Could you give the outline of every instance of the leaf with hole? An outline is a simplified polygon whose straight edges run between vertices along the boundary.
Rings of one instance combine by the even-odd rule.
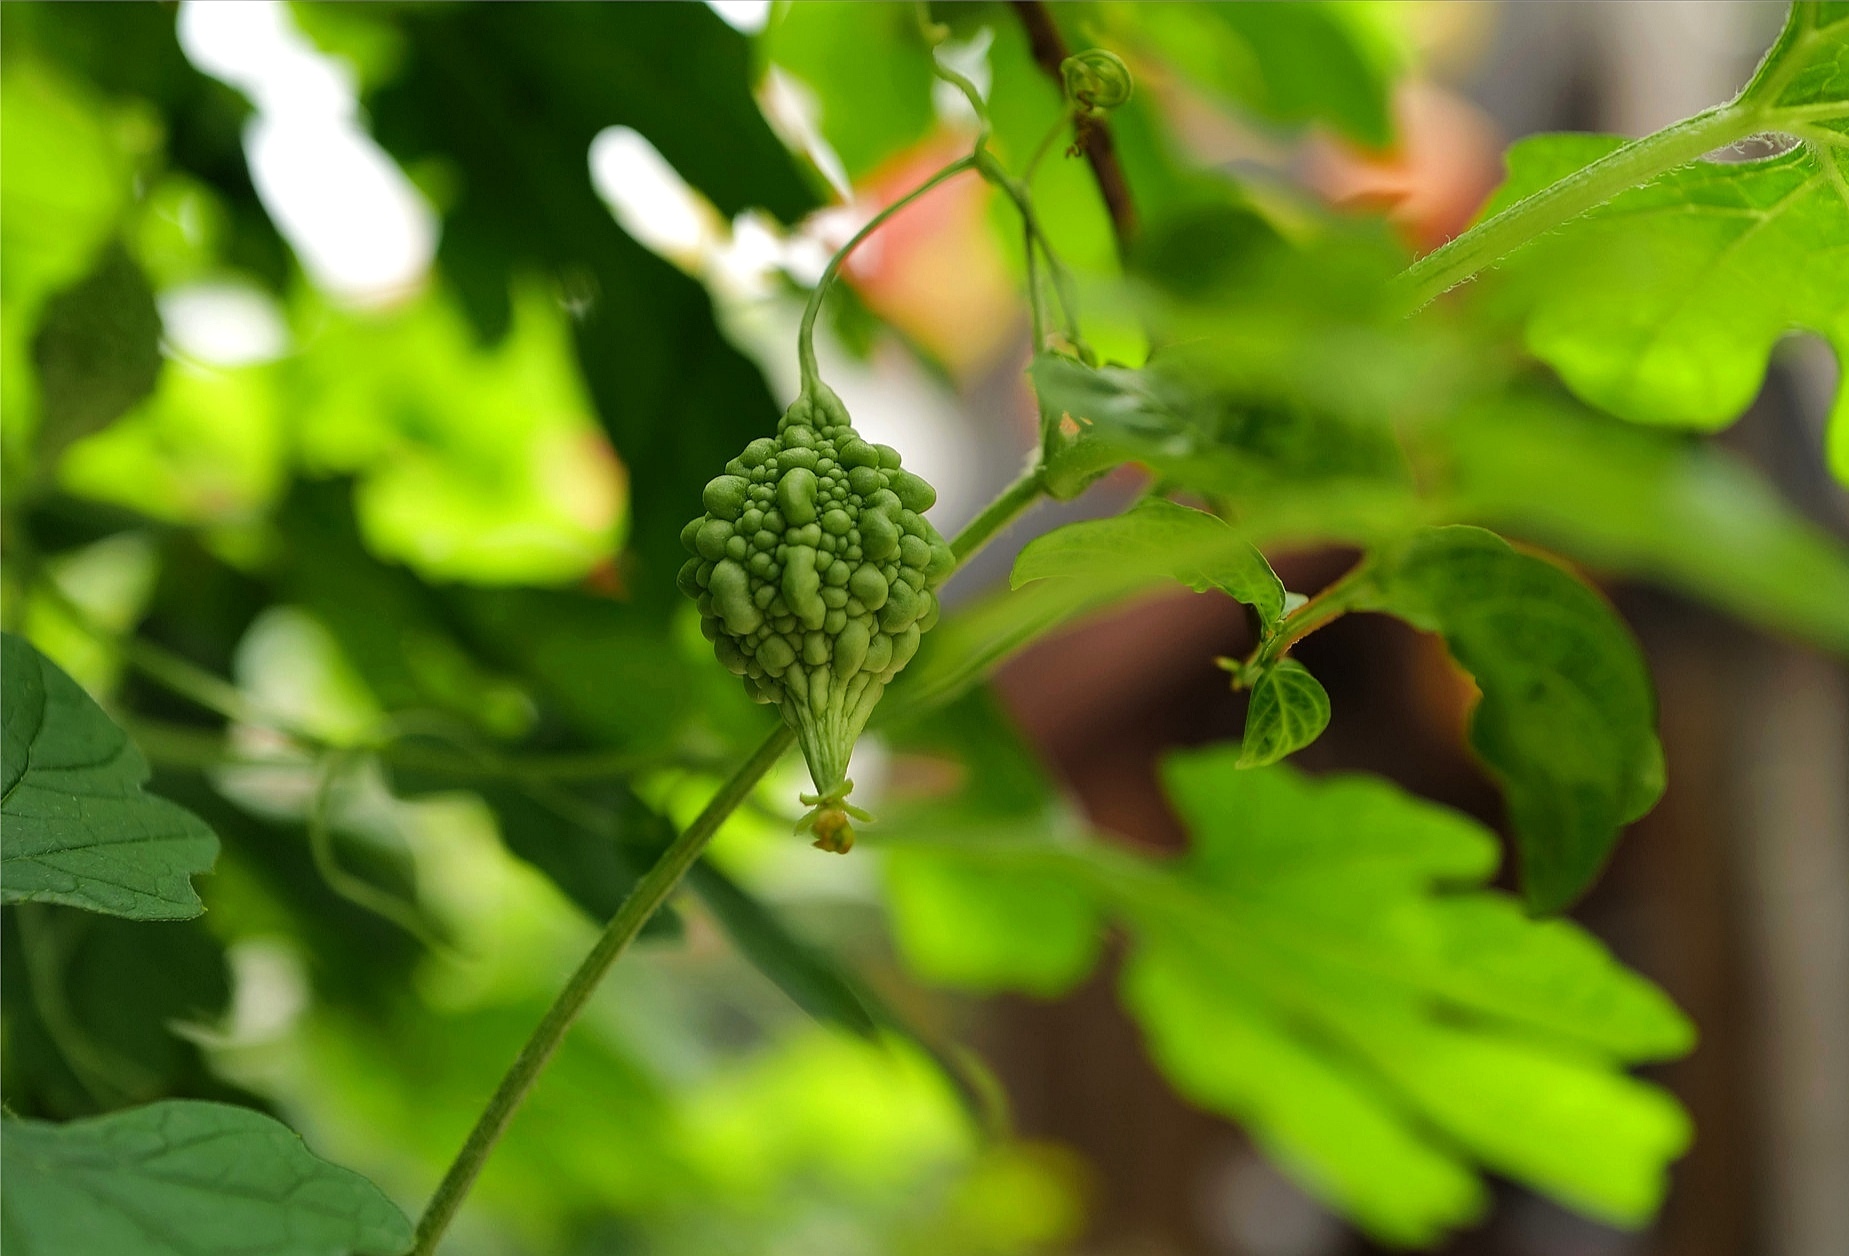
[[[1745,161],[1693,161],[1618,195],[1511,254],[1499,267],[1524,320],[1527,343],[1581,398],[1632,421],[1710,430],[1727,426],[1743,413],[1760,389],[1776,342],[1797,329],[1829,341],[1839,361],[1849,361],[1849,64],[1849,11],[1837,4],[1795,3],[1784,33],[1732,110],[1744,129],[1789,135],[1797,144],[1778,155]],[[1621,137],[1574,134],[1529,137],[1510,148],[1508,181],[1483,211],[1486,217],[1576,173],[1628,143]],[[1849,389],[1839,385],[1831,419],[1829,464],[1849,483]]]

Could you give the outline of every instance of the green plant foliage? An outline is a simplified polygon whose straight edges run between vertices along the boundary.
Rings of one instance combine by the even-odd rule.
[[[1473,676],[1482,695],[1471,717],[1470,742],[1503,786],[1522,855],[1523,886],[1529,902],[1539,911],[1558,911],[1584,890],[1601,867],[1622,826],[1650,810],[1665,787],[1654,694],[1640,651],[1627,628],[1600,596],[1558,567],[1480,529],[1455,526],[1422,531],[1384,556],[1371,574],[1361,605],[1387,611],[1444,637],[1454,659]]]
[[[1838,132],[1849,131],[1849,9],[1837,0],[1794,0],[1784,28],[1740,98],[1741,102],[1776,116]]]
[[[1515,394],[1482,407],[1465,409],[1430,433],[1431,451],[1446,458],[1452,478],[1444,511],[1573,555],[1599,570],[1636,575],[1692,594],[1743,619],[1802,638],[1836,653],[1849,653],[1849,549],[1786,502],[1757,470],[1734,454],[1717,446],[1614,421],[1548,395]]]
[[[1104,29],[1133,48],[1144,47],[1199,86],[1264,120],[1292,126],[1319,121],[1370,147],[1384,148],[1394,136],[1388,94],[1398,66],[1390,28],[1364,4],[1295,3],[1202,5],[1108,3],[1099,6]]]
[[[218,850],[217,838],[196,816],[142,789],[150,771],[142,755],[82,689],[21,638],[6,634],[0,672],[4,685],[4,851],[4,881],[0,888],[6,902],[53,902],[150,921],[196,916],[202,908],[190,877],[210,870]]]
[[[912,6],[827,0],[821,3],[781,6],[758,43],[759,54],[772,65],[797,77],[815,97],[820,112],[816,123],[851,179],[861,179],[902,149],[924,138],[933,126],[931,54],[920,33],[918,12]]]
[[[1123,459],[1141,462],[1179,486],[1227,501],[1231,520],[1242,538],[1262,547],[1328,543],[1367,545],[1388,542],[1420,524],[1464,520],[1502,528],[1570,553],[1604,570],[1659,580],[1775,630],[1795,633],[1836,651],[1849,647],[1849,551],[1783,501],[1759,473],[1726,451],[1601,417],[1555,395],[1529,388],[1461,399],[1454,411],[1425,414],[1393,428],[1304,408],[1250,403],[1157,361],[1142,370],[1089,366],[1046,354],[1032,368],[1043,402],[1074,418],[1080,433],[1054,451],[1048,464],[1056,492],[1077,490]],[[1710,508],[1715,498],[1729,501],[1725,513]],[[1422,468],[1417,481],[1405,472],[1409,464]],[[941,631],[957,631],[955,614]]]
[[[7,1050],[1,1063],[8,1111],[19,1116],[67,1118],[170,1095],[233,1101],[246,1097],[213,1074],[189,1030],[221,1022],[232,994],[223,951],[202,922],[140,922],[74,909],[37,905],[6,913],[0,989],[4,989]]]
[[[271,1118],[245,1108],[194,1101],[170,1101],[58,1125],[9,1118],[3,1125],[7,1172],[3,1185],[8,1247],[27,1256],[212,1256],[261,1250],[281,1256],[396,1256],[410,1242],[410,1227],[398,1209],[367,1180],[312,1155],[295,1133]]]
[[[820,1022],[835,1025],[873,1041],[878,1035],[873,1012],[842,968],[829,956],[794,933],[768,907],[709,862],[701,862],[689,873],[689,884],[743,956],[788,995],[795,1004]]]
[[[1216,588],[1256,610],[1262,630],[1269,636],[1284,612],[1285,589],[1263,556],[1217,516],[1154,497],[1113,518],[1070,524],[1033,540],[1017,558],[1010,581],[1014,588],[1042,579],[1076,580],[1107,587],[1119,594],[1161,580],[1176,580],[1201,592]]]
[[[1774,157],[1735,163],[1695,162],[1624,194],[1512,256],[1504,267],[1527,311],[1527,343],[1583,399],[1630,420],[1711,430],[1727,425],[1743,413],[1759,389],[1775,342],[1796,327],[1828,337],[1840,356],[1849,349],[1849,257],[1839,242],[1849,237],[1849,159],[1833,144],[1803,143]],[[1509,151],[1510,182],[1499,198],[1512,201],[1615,150],[1625,142],[1613,136],[1532,136]]]
[[[153,390],[160,368],[160,319],[148,280],[127,252],[118,246],[106,249],[96,267],[78,283],[49,299],[33,347],[40,392],[39,446],[42,456],[52,456],[65,445],[109,424]]]
[[[1420,1246],[1478,1214],[1487,1200],[1473,1163],[1514,1177],[1597,1215],[1628,1225],[1647,1219],[1664,1189],[1663,1167],[1689,1139],[1687,1119],[1660,1089],[1625,1078],[1614,1066],[1686,1052],[1692,1029],[1659,991],[1623,968],[1572,924],[1531,921],[1511,898],[1478,888],[1497,864],[1495,837],[1466,818],[1364,777],[1305,778],[1282,767],[1243,771],[1231,746],[1170,757],[1164,776],[1192,835],[1191,853],[1176,862],[1135,855],[1044,823],[953,836],[898,818],[892,845],[910,861],[943,860],[946,873],[905,872],[919,901],[937,887],[957,896],[948,908],[916,902],[894,916],[899,944],[919,970],[977,988],[1059,989],[1083,974],[1103,920],[1116,920],[1133,939],[1123,990],[1160,1066],[1189,1098],[1241,1121],[1300,1182],[1389,1243]],[[1083,904],[1056,933],[1018,906],[1028,896]],[[1011,892],[970,895],[971,881],[1000,875]]]
[[[1784,32],[1738,100],[1711,115],[1738,120],[1733,139],[1758,131],[1787,135],[1796,145],[1772,157],[1726,162],[1695,160],[1612,196],[1558,229],[1513,252],[1500,266],[1525,317],[1527,343],[1581,398],[1632,421],[1714,430],[1741,415],[1759,389],[1775,343],[1794,329],[1825,337],[1841,360],[1849,360],[1849,199],[1849,161],[1843,146],[1849,119],[1849,15],[1836,4],[1794,3]],[[1510,148],[1508,181],[1482,212],[1485,219],[1548,190],[1588,179],[1596,163],[1637,147],[1618,137],[1579,134],[1529,137]],[[1849,482],[1849,390],[1839,389],[1831,423],[1830,464]],[[1669,137],[1698,119],[1661,133]]]
[[[1285,658],[1265,669],[1253,685],[1238,765],[1242,768],[1270,766],[1313,742],[1328,725],[1331,713],[1328,694],[1307,668],[1293,659]]]
[[[780,421],[775,436],[756,439],[704,487],[705,514],[687,523],[680,538],[690,555],[678,574],[682,591],[695,600],[719,662],[741,679],[755,701],[776,704],[796,735],[824,808],[838,805],[851,786],[845,775],[853,746],[889,682],[909,663],[940,612],[933,590],[955,566],[955,556],[923,514],[936,502],[936,491],[902,466],[897,450],[861,440],[835,393],[820,385],[798,397]],[[816,826],[824,849],[847,850],[853,835],[843,816],[836,831]]]
[[[960,858],[953,852],[918,853],[900,847],[890,854],[886,871],[894,929],[911,969],[927,981],[982,993],[1016,989],[1047,999],[1066,993],[1092,972],[1102,948],[1104,920],[1095,903],[1080,887],[998,865],[994,858]],[[974,829],[973,834],[1006,845],[1015,832]]]
[[[559,585],[583,577],[620,544],[626,494],[623,473],[600,434],[573,357],[569,317],[556,302],[527,284],[511,298],[510,326],[498,344],[479,346],[461,309],[442,292],[388,314],[315,310],[302,320],[316,324],[314,352],[291,364],[286,394],[303,468],[309,475],[355,475],[355,512],[368,545],[380,557],[410,566],[432,582]]]
[[[726,216],[756,205],[787,221],[814,204],[789,154],[775,138],[749,93],[746,42],[702,5],[593,5],[518,11],[473,7],[399,10],[395,16],[406,49],[400,74],[369,101],[381,143],[407,164],[438,158],[450,164],[461,185],[446,220],[439,258],[479,331],[495,339],[509,326],[512,279],[530,269],[554,278],[567,298],[587,303],[574,328],[580,368],[601,422],[632,476],[634,593],[643,604],[662,612],[672,604],[680,521],[715,468],[773,425],[777,411],[756,369],[719,335],[705,291],[622,232],[586,177],[586,154],[592,138],[611,125],[631,125]],[[544,127],[519,124],[542,110]]]
[[[704,5],[290,6],[275,13],[351,66],[320,65],[329,101],[351,80],[364,98],[342,123],[370,130],[443,216],[433,272],[386,307],[345,308],[290,258],[244,152],[279,116],[191,65],[170,6],[0,5],[0,416],[7,469],[4,602],[4,703],[4,1236],[25,1253],[400,1252],[412,1236],[380,1191],[310,1154],[261,1108],[297,1113],[316,1143],[405,1201],[435,1195],[421,1244],[541,1253],[832,1250],[987,1256],[1066,1248],[1083,1230],[1081,1172],[1007,1132],[994,1082],[942,1028],[962,1019],[887,963],[884,924],[912,977],[959,990],[1062,998],[1107,967],[1156,1064],[1185,1099],[1234,1121],[1304,1186],[1382,1243],[1428,1245],[1482,1215],[1494,1173],[1621,1226],[1646,1223],[1691,1131],[1671,1099],[1623,1070],[1687,1052],[1693,1031],[1664,995],[1558,919],[1663,785],[1651,684],[1628,630],[1590,585],[1522,544],[1691,593],[1756,625],[1849,652],[1849,547],[1786,503],[1746,460],[1700,439],[1746,406],[1781,335],[1799,329],[1846,349],[1849,6],[1803,2],[1741,98],[1629,145],[1582,135],[1525,142],[1482,223],[1416,262],[1379,217],[1329,214],[1199,150],[1206,111],[1293,145],[1311,126],[1378,148],[1416,44],[1401,6],[1069,4],[1046,10],[1068,52],[1128,68],[1135,89],[1106,114],[1064,99],[1047,29],[1025,5],[776,5],[755,45]],[[826,189],[784,125],[807,107],[852,180],[866,184],[950,144],[1030,305],[1038,460],[949,544],[922,520],[933,492],[847,426],[798,338],[812,440],[793,439],[752,356],[848,210],[805,222]],[[1062,625],[1175,581],[1252,607],[1254,651],[1227,668],[1252,693],[1244,741],[1168,758],[1164,780],[1190,844],[1162,856],[1097,839],[978,687],[995,663]],[[1329,696],[1288,651],[1344,611],[1383,611],[1439,635],[1480,689],[1468,739],[1505,793],[1527,901],[1490,889],[1498,843],[1485,827],[1367,777],[1308,778],[1279,763],[1325,729]],[[815,861],[789,839],[789,736],[711,657],[761,664],[753,688],[854,671],[877,679],[807,749],[818,786],[840,781],[862,722],[878,730],[879,860]],[[608,127],[633,127],[710,207],[711,253],[662,258],[628,235],[594,187],[590,146]],[[1144,502],[1034,539],[1004,592],[954,584],[938,627],[939,584],[1036,501],[1072,499],[1124,462],[1153,474]],[[229,368],[160,353],[160,311],[201,283],[268,305],[289,333],[276,360]],[[1333,545],[1364,552],[1352,574],[1309,599],[1286,593],[1264,555]],[[850,335],[876,373],[905,348],[867,301]],[[1699,158],[1758,131],[1798,146],[1744,163]]]

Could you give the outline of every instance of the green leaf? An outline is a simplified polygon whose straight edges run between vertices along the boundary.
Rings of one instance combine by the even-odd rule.
[[[1381,559],[1362,607],[1389,612],[1444,638],[1454,659],[1474,677],[1483,696],[1471,716],[1470,742],[1503,787],[1522,857],[1523,890],[1537,911],[1557,911],[1569,903],[1593,880],[1623,826],[1650,810],[1663,789],[1662,753],[1655,732],[1655,698],[1641,654],[1628,629],[1598,594],[1552,563],[1518,551],[1484,529],[1454,526],[1423,530]]]
[[[1116,517],[1068,524],[1030,542],[1016,560],[1011,577],[1012,588],[1043,579],[1067,579],[1123,590],[1166,579],[1176,580],[1201,593],[1215,587],[1256,610],[1267,633],[1283,614],[1285,589],[1262,554],[1217,516],[1155,497]]]
[[[673,578],[685,556],[677,538],[687,509],[707,480],[751,439],[774,429],[778,411],[758,370],[720,332],[701,284],[624,233],[586,175],[586,153],[594,137],[613,124],[633,127],[726,218],[756,205],[789,222],[814,207],[813,196],[750,93],[750,49],[745,39],[702,5],[589,5],[516,12],[476,7],[395,9],[405,51],[402,73],[368,103],[380,140],[407,167],[439,159],[460,183],[444,224],[439,260],[481,331],[497,337],[510,325],[510,280],[521,273],[554,276],[582,311],[572,320],[579,365],[603,426],[630,471],[632,565],[624,568],[625,585],[638,606],[657,618],[682,602]]]
[[[32,1120],[5,1120],[4,1234],[14,1256],[225,1256],[260,1251],[273,1256],[393,1256],[409,1247],[412,1227],[379,1189],[358,1175],[315,1157],[292,1130],[257,1111],[215,1103],[175,1100],[60,1125]]]
[[[1018,590],[991,594],[946,615],[924,639],[919,652],[876,709],[870,725],[876,729],[899,723],[948,702],[967,691],[1005,658],[1054,629],[1107,603],[1114,594],[1076,581],[1039,581]]]
[[[0,993],[6,1029],[5,1104],[15,1114],[61,1119],[162,1097],[229,1099],[240,1093],[215,1075],[185,1027],[220,1024],[228,1011],[231,989],[223,948],[202,920],[141,922],[47,904],[3,914],[4,944],[0,946]]]
[[[1739,99],[1781,119],[1816,123],[1849,133],[1849,6],[1837,0],[1794,0],[1780,36]]]
[[[704,859],[689,871],[688,882],[743,956],[811,1016],[824,1023],[839,1026],[870,1040],[879,1037],[874,1017],[846,975],[825,952],[795,935],[775,913]]]
[[[1266,120],[1293,126],[1321,121],[1370,147],[1383,148],[1393,139],[1388,97],[1397,60],[1382,22],[1363,5],[1292,3],[1154,6],[1118,3],[1101,6],[1107,30],[1117,39],[1163,61],[1206,90]]]
[[[42,456],[49,460],[70,443],[107,426],[154,390],[162,362],[160,350],[161,321],[148,278],[120,244],[111,244],[86,276],[48,300],[32,348],[38,377],[41,413],[38,441]]]
[[[933,844],[899,842],[882,859],[895,943],[911,969],[928,982],[986,992],[1012,988],[1050,999],[1070,990],[1095,967],[1104,939],[1105,918],[1095,895],[1079,882],[1049,880],[1037,865],[1046,833],[1069,820],[1046,773],[990,695],[979,691],[886,733],[894,752],[927,778],[956,782],[955,790],[882,807],[881,833],[955,833],[959,846],[980,845],[984,852],[974,857]],[[1024,866],[1012,866],[1007,854],[1021,854]]]
[[[1153,857],[1083,836],[1059,813],[975,831],[898,818],[884,836],[906,860],[942,860],[958,897],[930,904],[933,918],[903,950],[922,970],[975,989],[1032,988],[1050,972],[1066,983],[1077,980],[1076,961],[1040,936],[1046,920],[1012,906],[1033,896],[1085,903],[1090,937],[1107,922],[1127,932],[1131,947],[1121,989],[1158,1065],[1187,1098],[1243,1123],[1261,1147],[1306,1187],[1385,1243],[1423,1247],[1478,1216],[1488,1199],[1478,1167],[1511,1176],[1595,1216],[1629,1226],[1643,1223],[1663,1196],[1666,1165],[1688,1144],[1689,1122],[1665,1092],[1622,1075],[1621,1065],[1685,1054],[1693,1030],[1665,996],[1569,921],[1534,921],[1509,896],[1481,888],[1497,866],[1497,839],[1473,820],[1358,775],[1311,778],[1281,766],[1242,771],[1233,745],[1170,756],[1163,768],[1169,796],[1192,836],[1185,857]],[[990,894],[989,881],[1008,885],[1006,901]],[[1074,966],[1027,963],[1036,953]]]
[[[1630,188],[1511,254],[1501,267],[1524,313],[1527,343],[1581,397],[1631,421],[1714,430],[1742,414],[1760,388],[1774,344],[1793,330],[1813,331],[1849,359],[1849,163],[1849,9],[1815,2],[1794,4],[1781,37],[1739,99],[1711,116],[1738,120],[1737,133],[1783,132],[1798,144],[1771,158],[1738,162],[1694,161]],[[1509,181],[1485,209],[1485,217],[1570,178],[1627,143],[1615,136],[1533,136],[1509,150]],[[1849,389],[1839,387],[1831,421],[1829,462],[1838,475],[1849,480]]]
[[[1637,576],[1690,593],[1743,619],[1849,655],[1849,547],[1788,504],[1749,462],[1711,442],[1639,427],[1585,410],[1556,396],[1513,395],[1470,408],[1417,435],[1421,450],[1448,467],[1448,481],[1434,484],[1440,511],[1540,543],[1608,572]]]
[[[75,682],[18,636],[6,634],[0,668],[4,694],[3,834],[0,838],[0,898],[7,902],[44,900],[137,919],[178,919],[198,915],[203,909],[189,878],[211,869],[218,847],[216,836],[196,816],[141,789],[149,774],[146,762],[125,735]]]
[[[851,179],[861,179],[886,159],[927,136],[934,124],[931,58],[914,9],[904,5],[836,2],[781,6],[760,38],[761,55],[772,64],[794,75],[813,93],[818,109],[817,125]]]
[[[1046,999],[1068,993],[1095,968],[1104,940],[1104,915],[1091,894],[1079,883],[1048,879],[1032,869],[1021,871],[998,866],[994,857],[965,858],[951,852],[899,849],[890,852],[884,868],[894,939],[909,968],[925,981],[985,993],[1016,989]],[[1005,827],[994,830],[970,830],[999,845],[1019,839],[1022,829]]]
[[[1849,348],[1849,149],[1808,141],[1775,157],[1736,163],[1697,161],[1624,193],[1512,255],[1503,267],[1525,311],[1526,343],[1583,399],[1632,421],[1713,430],[1733,422],[1758,394],[1774,344],[1795,328],[1828,338],[1841,357]],[[1522,187],[1542,182],[1528,167],[1551,173],[1618,147],[1616,139],[1540,136],[1524,140],[1510,151],[1511,180]]]
[[[1070,498],[1111,466],[1134,460],[1179,485],[1209,497],[1226,497],[1240,531],[1255,543],[1341,536],[1389,537],[1417,520],[1410,476],[1392,430],[1375,415],[1358,416],[1293,399],[1295,366],[1276,375],[1288,353],[1258,354],[1266,378],[1229,383],[1208,373],[1228,367],[1215,339],[1212,352],[1169,355],[1140,370],[1109,366],[1095,369],[1055,354],[1040,354],[1030,370],[1042,405],[1071,422],[1072,434],[1049,451],[1047,475],[1051,495]]]
[[[1253,687],[1238,766],[1244,768],[1268,766],[1314,742],[1328,724],[1331,713],[1328,695],[1321,685],[1301,663],[1286,657],[1265,670]]]

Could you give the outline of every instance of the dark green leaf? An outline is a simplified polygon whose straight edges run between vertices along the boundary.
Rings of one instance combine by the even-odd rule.
[[[141,789],[149,774],[146,762],[124,734],[76,683],[22,639],[7,633],[0,673],[4,688],[4,826],[0,857],[4,868],[3,901],[47,901],[141,919],[177,919],[197,915],[203,908],[189,881],[193,875],[210,870],[218,850],[217,838],[198,817]]]
[[[5,913],[5,941],[0,951],[7,1050],[2,1058],[5,1105],[14,1115],[65,1118],[163,1097],[230,1099],[238,1093],[211,1073],[198,1046],[177,1028],[220,1024],[229,1004],[230,987],[223,949],[202,921],[140,922],[45,904]]]
[[[1165,579],[1176,580],[1202,592],[1214,587],[1257,610],[1263,629],[1269,633],[1283,613],[1285,589],[1263,556],[1217,516],[1155,497],[1116,517],[1068,524],[1031,541],[1016,560],[1010,581],[1013,588],[1041,579],[1073,580],[1122,592]]]
[[[625,571],[631,594],[653,615],[681,602],[672,580],[684,557],[677,536],[707,480],[752,438],[774,429],[777,410],[756,368],[722,337],[700,284],[628,237],[592,188],[585,163],[591,139],[608,126],[628,124],[650,140],[687,182],[729,216],[755,204],[788,221],[811,207],[812,197],[751,96],[745,39],[700,5],[563,5],[528,11],[476,6],[399,10],[406,51],[401,77],[374,98],[372,112],[382,142],[405,163],[442,157],[461,179],[438,258],[446,272],[465,278],[471,306],[490,324],[504,319],[512,276],[538,269],[583,309],[574,329],[586,383],[613,444],[631,470],[633,568]]]
[[[39,378],[40,407],[39,448],[47,462],[69,444],[108,425],[153,391],[161,366],[161,321],[147,276],[119,243],[108,246],[88,276],[48,300],[32,347]]]
[[[1331,713],[1328,695],[1319,682],[1297,660],[1284,658],[1265,670],[1252,689],[1238,767],[1247,768],[1271,765],[1313,742],[1327,726]]]
[[[1423,530],[1379,560],[1365,605],[1397,615],[1424,630],[1442,634],[1453,656],[1474,678],[1483,696],[1471,718],[1470,741],[1504,789],[1521,854],[1524,892],[1537,911],[1558,911],[1581,893],[1596,875],[1623,826],[1647,812],[1663,791],[1663,767],[1653,690],[1637,644],[1621,620],[1598,594],[1552,563],[1518,551],[1483,529],[1456,526]]]
[[[1420,446],[1449,465],[1449,483],[1438,487],[1439,510],[1555,548],[1604,571],[1638,576],[1687,591],[1739,617],[1849,655],[1849,548],[1783,500],[1764,476],[1739,456],[1708,442],[1620,422],[1550,397],[1516,395],[1467,410],[1418,436]]]
[[[879,1036],[874,1017],[844,972],[825,953],[797,936],[769,909],[705,859],[690,869],[688,882],[741,953],[806,1012],[823,1023],[838,1026],[872,1040]]]
[[[4,1234],[14,1256],[237,1256],[259,1250],[271,1256],[394,1256],[410,1245],[411,1227],[400,1212],[370,1181],[314,1156],[291,1129],[253,1110],[215,1103],[175,1100],[60,1125],[31,1120],[5,1120]]]

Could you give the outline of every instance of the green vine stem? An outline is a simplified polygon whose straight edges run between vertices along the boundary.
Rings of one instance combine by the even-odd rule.
[[[1233,669],[1238,687],[1281,658],[1300,640],[1363,604],[1373,590],[1371,579],[1373,573],[1371,559],[1364,558],[1352,568],[1283,618],[1276,630],[1256,648],[1244,664]]]
[[[836,279],[843,264],[856,247],[894,215],[958,174],[977,167],[976,155],[972,153],[945,166],[916,188],[883,209],[866,223],[830,260],[810,295],[801,320],[798,338],[798,348],[802,392],[810,395],[821,385],[814,347],[814,326],[824,298]]]
[[[1737,102],[1702,112],[1668,128],[1632,142],[1487,219],[1422,258],[1401,274],[1398,281],[1407,308],[1417,310],[1533,239],[1631,188],[1754,133],[1765,121],[1758,110]]]
[[[539,1024],[500,1083],[419,1220],[412,1256],[431,1256],[506,1127],[604,975],[698,859],[712,835],[793,743],[795,734],[781,723],[727,780],[690,826],[667,848],[629,894]],[[949,542],[959,566],[1038,500],[1043,490],[1042,473],[1037,465],[1021,476]],[[957,171],[941,172],[935,183]]]
[[[794,732],[781,723],[721,787],[697,818],[677,837],[636,884],[540,1022],[490,1099],[419,1221],[411,1256],[431,1256],[505,1129],[607,971],[682,880],[719,827],[794,742]]]
[[[1044,490],[1044,471],[1037,461],[1013,482],[951,540],[950,546],[959,568],[1034,502]]]

